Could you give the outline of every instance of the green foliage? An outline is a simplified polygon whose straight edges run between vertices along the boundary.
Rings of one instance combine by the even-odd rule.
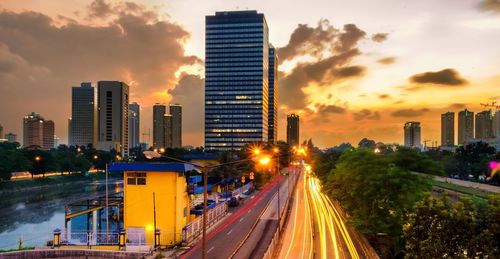
[[[9,180],[12,172],[17,171],[25,171],[31,169],[31,161],[26,158],[21,152],[18,148],[19,143],[10,143],[6,142],[4,143],[0,143],[0,181],[5,180]]]
[[[472,175],[477,180],[479,176],[487,174],[489,170],[488,166],[490,161],[494,159],[495,155],[495,149],[486,143],[482,142],[476,142],[478,143],[473,143],[466,146],[459,147],[456,151],[456,155],[455,155],[457,166],[456,170],[460,178],[468,178],[469,175]]]
[[[425,197],[422,201],[416,203],[409,216],[408,222],[404,225],[404,236],[406,243],[406,251],[405,258],[496,258],[500,257],[500,198],[498,195],[489,197],[488,207],[476,206],[467,201],[452,203],[446,198],[441,200],[429,195]]]
[[[334,199],[338,200],[351,216],[350,221],[356,229],[370,238],[374,238],[381,233],[387,234],[391,238],[390,243],[391,248],[389,253],[393,255],[397,253],[397,244],[402,233],[402,228],[407,210],[411,208],[415,202],[419,200],[425,191],[430,191],[430,186],[418,176],[411,173],[393,164],[386,157],[375,154],[371,149],[357,149],[344,152],[341,156],[334,170],[332,170],[324,184],[325,189]]]
[[[444,175],[444,168],[442,163],[431,159],[429,157],[415,149],[399,146],[395,152],[389,154],[388,157],[392,163],[401,168],[406,170],[418,172],[435,175]]]

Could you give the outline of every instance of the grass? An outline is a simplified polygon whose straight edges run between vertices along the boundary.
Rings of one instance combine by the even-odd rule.
[[[491,195],[491,193],[483,190],[462,186],[450,183],[435,181],[434,179],[428,178],[426,179],[430,185],[453,191],[460,193],[460,198],[468,200],[477,205],[488,205],[488,195]]]

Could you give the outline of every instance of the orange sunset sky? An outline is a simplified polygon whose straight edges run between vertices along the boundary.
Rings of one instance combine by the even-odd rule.
[[[496,0],[441,0],[403,1],[393,0],[365,1],[317,0],[303,1],[175,0],[127,1],[1,0],[0,5],[0,123],[4,128],[4,133],[13,132],[22,140],[22,117],[33,110],[56,123],[56,135],[67,144],[67,120],[71,115],[71,88],[84,81],[119,80],[129,83],[131,100],[141,104],[141,131],[152,129],[152,105],[157,102],[177,102],[183,105],[184,145],[203,145],[204,47],[204,16],[223,10],[255,10],[265,14],[270,29],[270,42],[279,49],[279,139],[285,139],[286,113],[295,112],[301,114],[301,139],[311,138],[319,147],[327,147],[346,142],[356,144],[364,137],[391,143],[403,143],[403,122],[416,120],[422,122],[422,138],[440,142],[440,114],[447,111],[458,111],[466,107],[475,112],[483,110],[480,104],[500,100],[500,2]]]

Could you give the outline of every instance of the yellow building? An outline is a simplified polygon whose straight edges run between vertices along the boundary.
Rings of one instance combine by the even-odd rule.
[[[127,245],[154,245],[155,241],[155,227],[160,230],[160,245],[169,245],[181,242],[182,236],[182,229],[188,222],[189,216],[189,201],[185,173],[186,171],[195,170],[193,166],[181,163],[118,163],[111,166],[110,171],[124,171],[124,227],[126,231],[126,235]]]

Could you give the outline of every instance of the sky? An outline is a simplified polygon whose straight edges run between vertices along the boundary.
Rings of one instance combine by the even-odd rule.
[[[55,122],[57,136],[67,144],[67,121],[71,114],[71,87],[87,81],[118,80],[130,84],[130,100],[141,104],[141,131],[146,134],[152,127],[152,104],[159,102],[183,104],[183,145],[203,146],[204,58],[204,17],[217,11],[254,10],[264,13],[268,24],[271,43],[279,49],[279,139],[286,139],[286,114],[294,112],[301,116],[300,140],[312,138],[315,144],[324,148],[347,142],[356,144],[364,137],[387,143],[403,143],[403,122],[421,121],[422,139],[440,142],[440,114],[449,111],[457,112],[465,108],[477,112],[486,109],[479,104],[500,100],[500,0],[432,0],[410,1],[388,0],[268,1],[254,0],[171,0],[129,1],[1,0],[0,5],[0,121],[5,133],[14,132],[22,140],[22,117],[33,111]],[[143,135],[140,140],[148,142],[148,135]]]

